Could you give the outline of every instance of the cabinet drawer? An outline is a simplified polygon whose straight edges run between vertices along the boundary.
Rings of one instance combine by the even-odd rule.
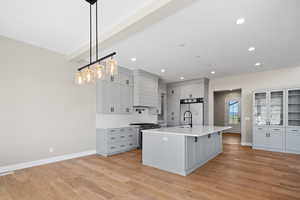
[[[107,133],[110,135],[111,134],[119,134],[120,133],[120,129],[118,128],[114,128],[112,129],[107,129]]]
[[[121,151],[120,145],[118,144],[111,144],[109,145],[108,146],[108,152],[109,154]]]
[[[109,144],[116,143],[120,142],[121,139],[120,138],[121,134],[119,133],[115,133],[113,134],[108,134],[107,136],[107,140]]]
[[[271,133],[283,133],[285,129],[283,128],[274,128],[270,127],[270,129],[269,129]]]
[[[296,128],[287,128],[287,130],[286,128],[287,132],[292,133],[296,133],[300,134],[300,129]]]
[[[267,128],[265,127],[254,127],[254,131],[257,132],[266,132],[267,130]]]

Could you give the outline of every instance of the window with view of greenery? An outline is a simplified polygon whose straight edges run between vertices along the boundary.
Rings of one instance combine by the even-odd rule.
[[[229,124],[239,124],[239,101],[235,101],[236,100],[232,101],[229,101]]]

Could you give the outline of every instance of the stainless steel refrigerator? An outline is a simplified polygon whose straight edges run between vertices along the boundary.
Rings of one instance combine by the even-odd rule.
[[[189,99],[181,99],[180,102],[180,124],[183,125],[188,125],[190,122],[190,118],[186,119],[186,121],[184,121],[184,114],[186,111],[190,111],[192,114],[193,125],[204,125],[204,102],[203,98],[191,98]]]

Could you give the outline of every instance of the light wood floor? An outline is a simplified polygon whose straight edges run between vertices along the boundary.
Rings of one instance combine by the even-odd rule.
[[[239,145],[231,145],[225,144],[223,153],[189,176],[183,177],[165,172],[152,168],[143,166],[140,162],[141,158],[141,152],[137,150],[108,158],[97,156],[91,156],[47,165],[23,170],[19,171],[12,175],[0,177],[0,200],[100,200],[104,199],[119,200],[154,200],[158,199],[179,200],[239,200],[243,199],[248,200],[289,200],[300,199],[300,156],[280,153],[274,153],[262,151],[255,151],[248,147],[242,147]]]
[[[240,144],[241,142],[241,134],[231,133],[224,133],[223,136],[223,144]]]

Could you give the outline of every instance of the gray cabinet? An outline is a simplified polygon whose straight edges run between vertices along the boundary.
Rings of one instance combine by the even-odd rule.
[[[223,151],[222,137],[222,133],[215,133],[207,135],[200,137],[186,137],[186,164],[185,169],[188,173],[199,167],[204,164],[208,161],[212,159]]]
[[[266,150],[273,151],[295,153],[300,153],[300,118],[300,97],[300,89],[294,88],[290,89],[269,89],[265,90],[255,91],[253,95],[253,148]]]
[[[167,91],[167,122],[168,126],[176,126],[180,125],[180,88],[178,87],[169,87]]]
[[[133,75],[131,71],[120,67],[118,74],[114,76],[110,76],[106,77],[104,81],[97,81],[96,92],[96,101],[97,113],[108,114],[128,114],[132,113],[133,103]]]
[[[253,97],[253,148],[266,150],[284,152],[285,127],[285,107],[286,102],[285,98],[286,92],[284,89],[268,89],[254,92]]]
[[[300,128],[287,128],[286,133],[286,152],[291,153],[293,153],[300,154]]]
[[[97,154],[105,156],[107,156],[116,154],[138,148],[138,130],[137,128],[129,127],[125,127],[123,128],[119,128],[101,129],[97,129],[96,140],[96,148]]]

